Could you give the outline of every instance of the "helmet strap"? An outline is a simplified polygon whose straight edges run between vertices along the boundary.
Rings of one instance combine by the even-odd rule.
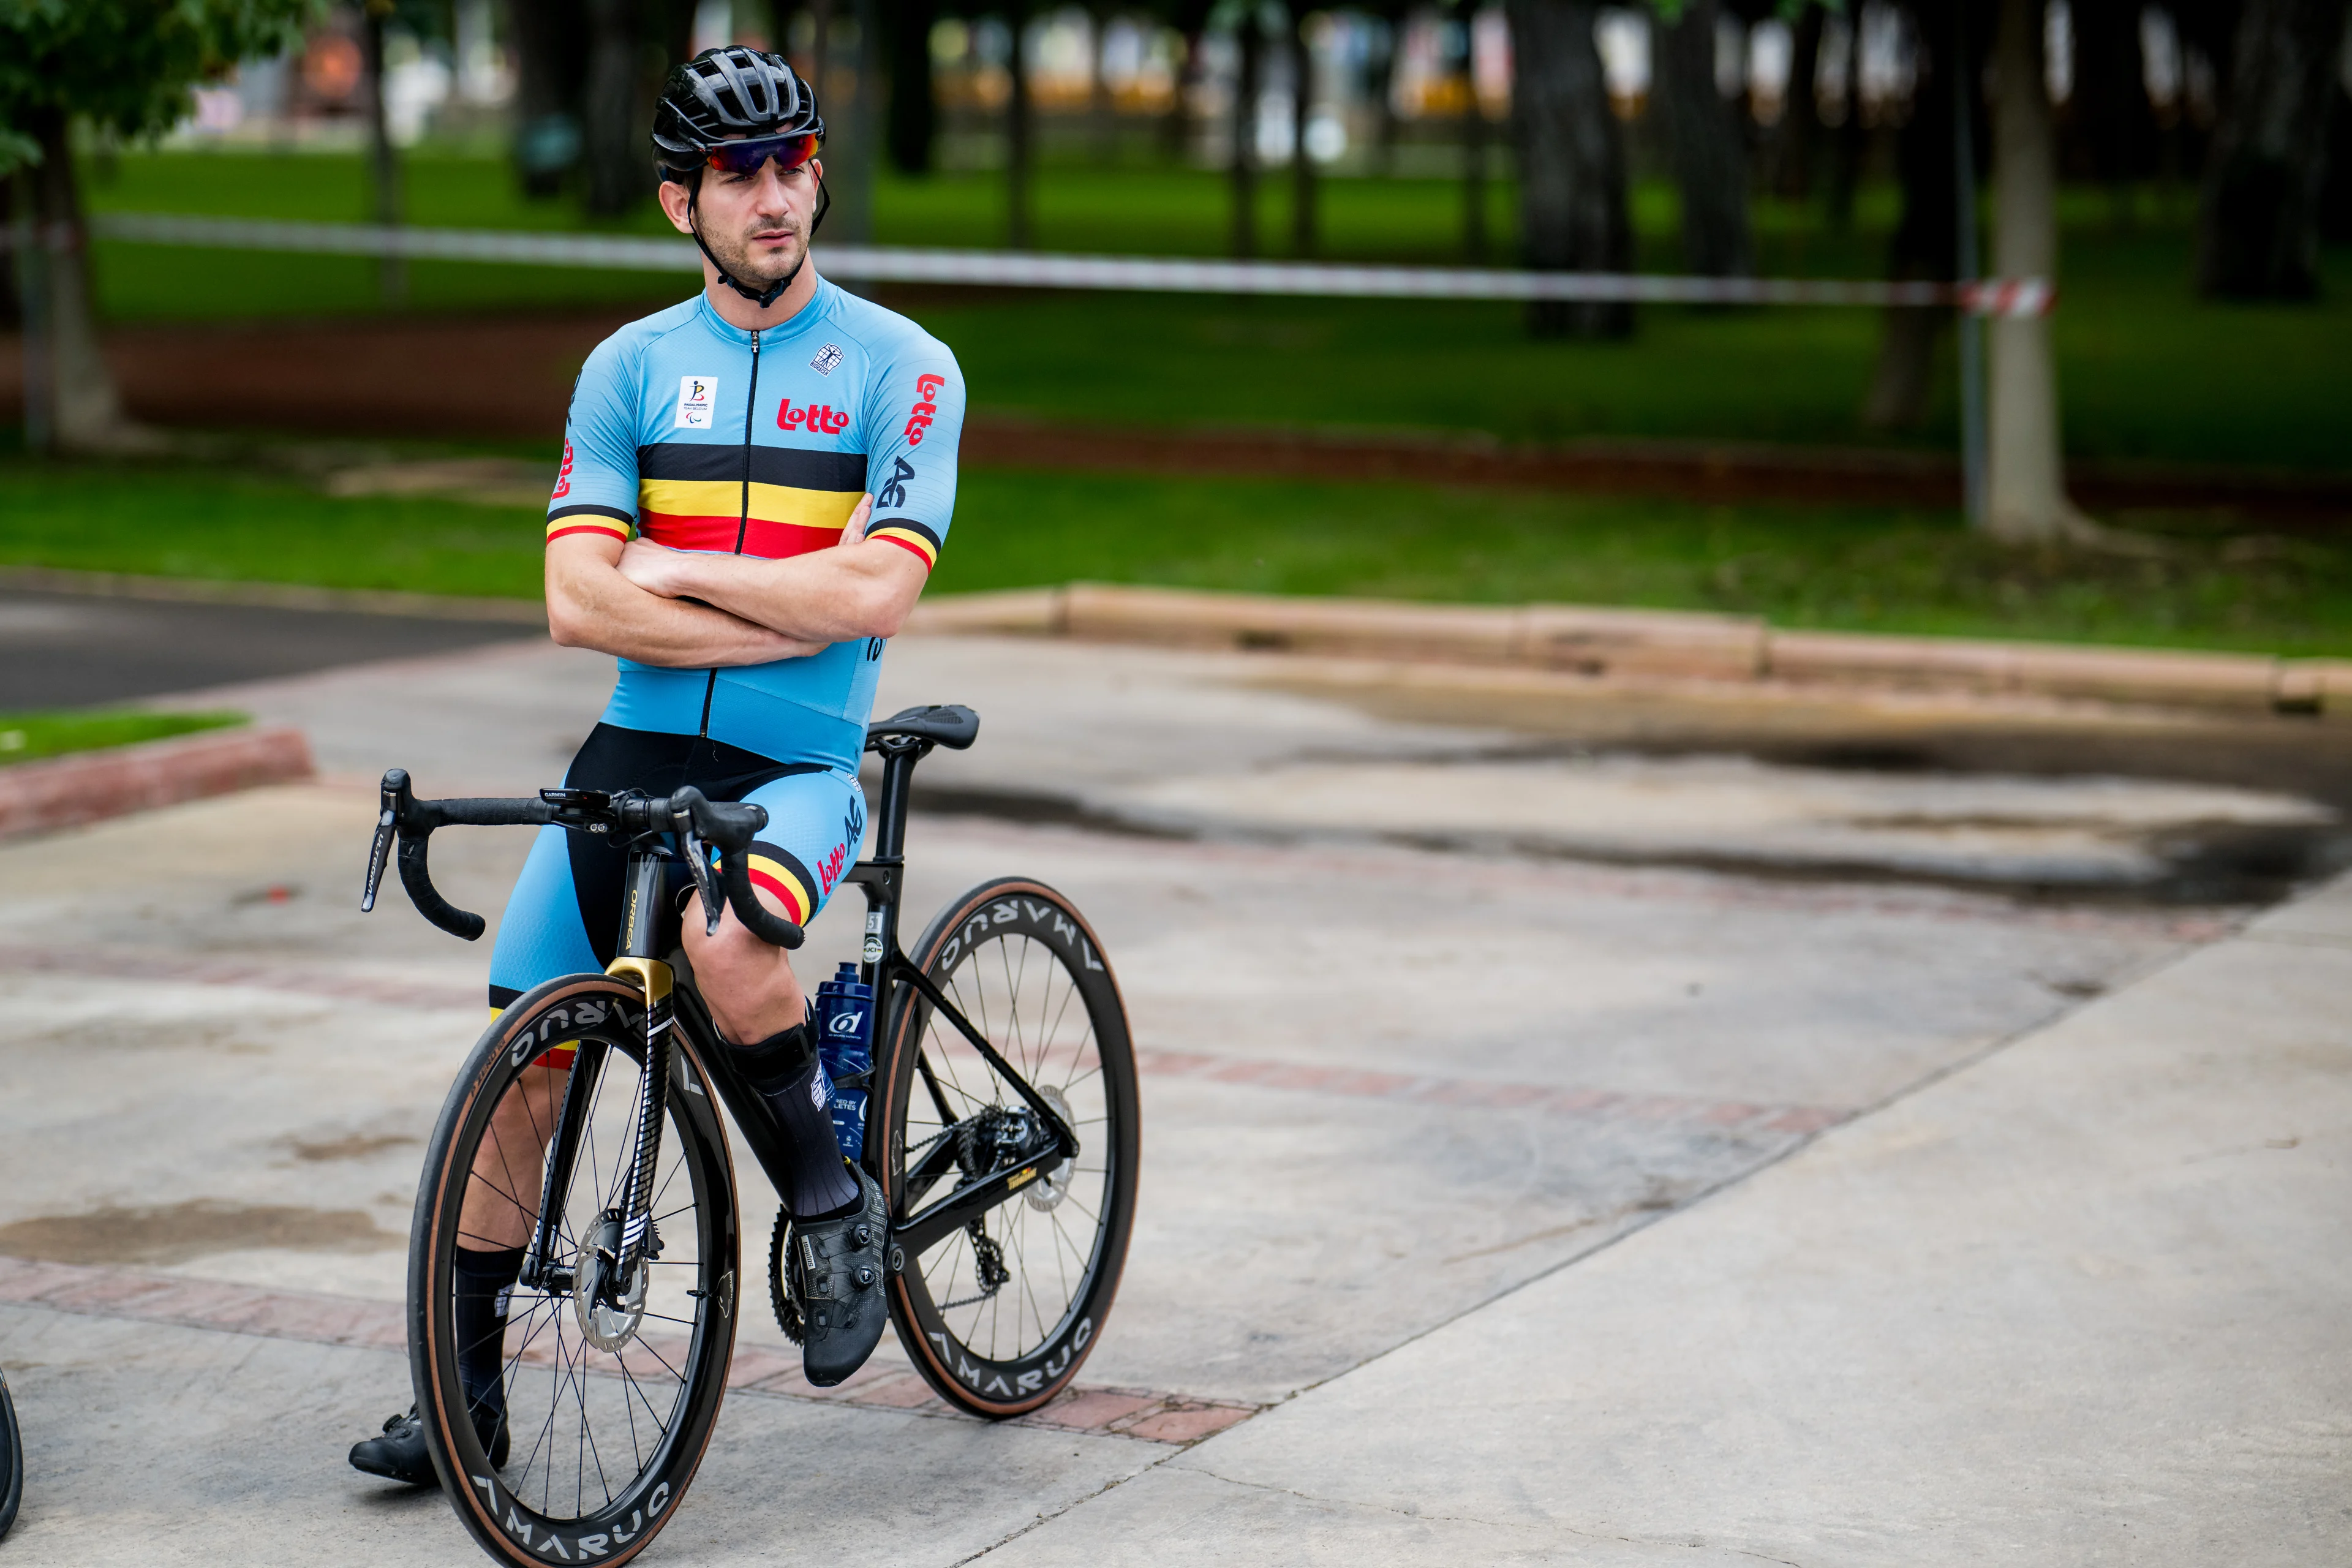
[[[689,184],[689,223],[691,235],[702,255],[710,262],[721,282],[762,310],[769,308],[790,288],[809,258],[809,246],[804,243],[803,258],[783,278],[763,290],[756,289],[734,278],[710,249],[701,234],[698,208],[701,171],[697,169]],[[808,233],[811,242],[830,206],[830,196],[820,176],[818,205]]]

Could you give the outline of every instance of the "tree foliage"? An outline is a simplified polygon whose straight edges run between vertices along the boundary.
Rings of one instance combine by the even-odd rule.
[[[300,25],[320,10],[320,0],[0,0],[0,174],[41,157],[36,125],[46,117],[80,117],[127,138],[161,134],[190,113],[192,88],[225,77],[241,58],[274,53],[297,40]]]

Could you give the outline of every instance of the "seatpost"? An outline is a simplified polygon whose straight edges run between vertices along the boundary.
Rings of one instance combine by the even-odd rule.
[[[884,771],[876,832],[875,859],[896,862],[903,857],[904,834],[908,808],[912,772],[917,762],[930,749],[927,742],[896,740],[883,741]]]
[[[931,749],[928,742],[892,737],[879,742],[876,748],[883,758],[883,780],[874,826],[875,853],[852,869],[846,879],[859,885],[868,902],[859,977],[875,990],[877,1006],[876,1040],[882,1039],[891,1004],[885,964],[898,947],[897,925],[903,864],[904,839],[913,767]]]

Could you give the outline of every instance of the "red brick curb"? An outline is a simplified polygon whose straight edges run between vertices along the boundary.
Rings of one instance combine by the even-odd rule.
[[[2352,721],[2352,660],[2290,659],[2257,655],[1860,634],[1777,631],[1757,616],[1542,605],[1494,607],[1074,584],[1065,587],[948,596],[919,605],[907,629],[918,632],[1050,635],[1079,639],[1529,669],[1551,674],[1867,687],[1988,696],[2104,701],[2168,708],[2305,714]]]
[[[274,727],[212,731],[0,767],[0,838],[58,829],[268,784],[311,777],[315,770],[306,738],[298,728]]]

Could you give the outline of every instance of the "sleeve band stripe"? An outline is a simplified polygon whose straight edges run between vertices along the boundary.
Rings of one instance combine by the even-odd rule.
[[[562,521],[550,524],[545,536],[549,542],[573,534],[594,534],[619,539],[625,542],[632,537],[633,531],[626,524],[601,519],[576,522]]]
[[[869,533],[866,537],[871,540],[891,543],[916,556],[929,569],[936,566],[937,548],[928,541],[905,530],[894,528]]]
[[[897,517],[886,517],[870,520],[868,527],[869,534],[886,530],[897,530],[914,535],[924,541],[935,551],[940,546],[940,536],[926,525],[911,518]]]
[[[635,524],[635,513],[627,510],[595,504],[577,503],[553,509],[547,515],[550,522],[575,516],[594,516],[611,518],[625,524]]]

